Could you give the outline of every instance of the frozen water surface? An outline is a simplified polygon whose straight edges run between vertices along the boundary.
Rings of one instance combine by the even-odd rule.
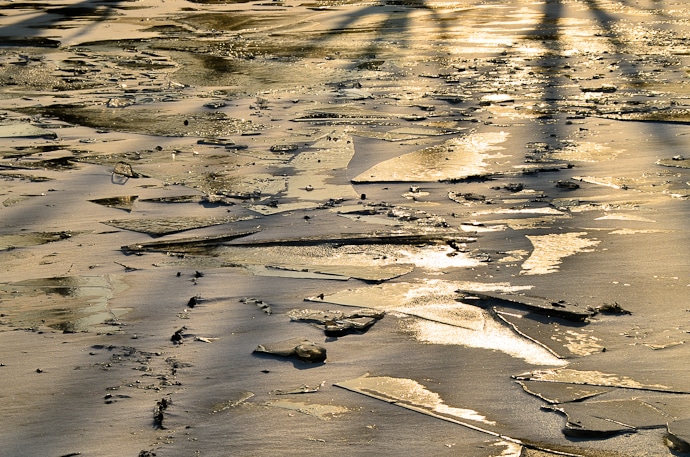
[[[690,89],[687,72],[690,7],[678,0],[397,1],[63,0],[52,2],[4,2],[0,7],[0,328],[3,429],[0,433],[0,455],[278,455],[669,456],[690,453],[690,390],[687,364],[690,275],[688,230]],[[288,345],[286,357],[254,351],[259,345],[280,352],[291,341],[309,341],[326,360],[315,363],[292,355],[297,345]],[[375,312],[375,322],[351,313]]]

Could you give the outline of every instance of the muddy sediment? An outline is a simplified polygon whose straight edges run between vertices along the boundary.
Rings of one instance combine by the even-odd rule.
[[[689,450],[690,386],[686,364],[688,335],[690,155],[687,6],[675,0],[494,2],[356,1],[278,2],[194,1],[64,1],[49,5],[11,2],[0,7],[0,337],[1,408],[7,424],[0,433],[2,455],[334,455],[610,456],[685,455]]]

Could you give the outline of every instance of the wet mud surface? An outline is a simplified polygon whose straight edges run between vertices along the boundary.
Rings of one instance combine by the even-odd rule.
[[[1,455],[112,456],[269,455],[673,456],[690,454],[690,375],[687,365],[690,324],[690,209],[690,138],[689,7],[681,0],[396,1],[125,1],[61,1],[0,3],[0,305]]]

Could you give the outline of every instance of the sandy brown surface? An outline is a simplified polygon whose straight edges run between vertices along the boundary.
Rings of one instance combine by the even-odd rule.
[[[690,8],[681,0],[393,1],[67,1],[0,1],[0,409],[0,456],[261,456],[266,455],[655,456],[682,455],[690,451],[690,378],[687,365],[690,306],[689,166],[690,128],[688,54]]]

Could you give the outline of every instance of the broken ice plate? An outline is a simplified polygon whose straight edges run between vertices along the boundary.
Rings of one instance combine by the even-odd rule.
[[[29,233],[22,233],[7,235],[0,235],[0,251],[8,249],[12,249],[22,247],[38,245],[54,242],[70,238],[78,234],[77,233],[69,232],[33,232]]]
[[[114,197],[109,197],[97,199],[89,200],[90,202],[98,204],[104,206],[113,208],[120,209],[131,212],[134,202],[137,200],[138,196],[116,196]]]
[[[558,369],[553,369],[528,372],[512,376],[517,380],[525,380],[545,382],[552,382],[594,386],[613,387],[651,391],[667,392],[688,393],[662,384],[650,384],[638,382],[628,376],[605,373],[597,371],[577,370],[569,368],[560,368]]]
[[[326,348],[311,341],[303,338],[295,338],[287,340],[263,344],[259,344],[253,353],[261,353],[274,355],[282,357],[293,357],[306,362],[318,363],[326,360],[327,353]]]
[[[420,383],[412,379],[383,376],[372,376],[366,374],[358,378],[334,384],[338,387],[358,393],[431,416],[492,434],[494,433],[481,428],[480,424],[489,425],[495,425],[494,421],[489,420],[478,412],[470,409],[453,407],[446,404],[440,395],[428,389]]]
[[[663,427],[668,421],[669,417],[659,410],[647,403],[638,399],[618,399],[612,400],[573,402],[548,407],[548,408],[565,414],[568,419],[563,433],[570,436],[587,436],[591,437],[612,435],[617,433],[634,431],[638,429]]]
[[[253,274],[261,276],[277,276],[310,279],[325,279],[346,281],[352,278],[370,282],[379,282],[389,280],[409,273],[414,270],[414,265],[402,265],[393,264],[389,265],[372,266],[340,265],[287,265],[279,266],[275,265],[257,266],[247,266]]]
[[[166,252],[189,253],[206,253],[218,246],[231,240],[249,235],[257,232],[258,230],[245,231],[216,236],[191,237],[187,238],[140,243],[124,246],[120,248],[126,252]]]
[[[429,182],[461,179],[485,173],[488,166],[484,160],[498,157],[503,148],[497,145],[506,140],[507,134],[502,132],[489,134],[471,134],[466,137],[450,139],[440,145],[432,146],[379,163],[351,180],[355,183],[396,182]]]
[[[251,217],[241,217],[229,216],[213,217],[185,217],[163,218],[129,219],[109,220],[102,223],[121,229],[144,233],[157,237],[204,227],[226,224],[243,220],[251,219]]]
[[[338,415],[350,411],[345,407],[333,405],[303,402],[287,399],[283,399],[279,400],[273,400],[266,403],[266,406],[282,408],[298,412],[324,420],[328,420]]]
[[[293,321],[298,321],[310,323],[323,329],[327,336],[339,336],[354,332],[363,332],[365,331],[384,316],[385,312],[372,309],[361,308],[361,309],[348,310],[344,311],[332,310],[325,311],[310,309],[293,309],[287,313],[288,317]]]
[[[515,381],[528,393],[542,399],[548,403],[553,404],[566,403],[576,401],[580,401],[600,395],[612,391],[613,387],[606,387],[588,386],[576,384],[558,383],[534,381]]]
[[[575,304],[571,304],[560,300],[551,300],[539,297],[533,297],[495,293],[479,292],[464,290],[458,290],[461,300],[473,302],[485,307],[498,305],[503,307],[523,309],[527,309],[535,313],[558,317],[573,321],[584,321],[593,314],[590,311],[582,308]]]
[[[514,329],[515,332],[542,346],[559,358],[569,358],[586,356],[604,351],[601,340],[583,328],[587,326],[587,322],[575,321],[533,312],[527,310],[519,310],[495,306],[491,310],[495,317]]]

